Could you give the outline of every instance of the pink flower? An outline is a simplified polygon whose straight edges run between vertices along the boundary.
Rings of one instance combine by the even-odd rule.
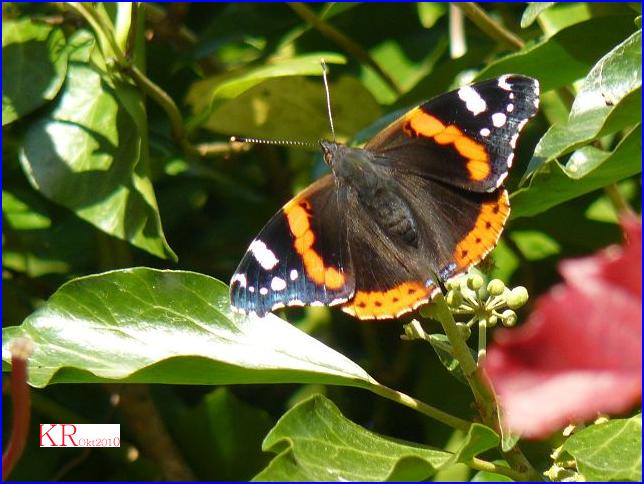
[[[489,349],[484,369],[497,395],[503,412],[505,425],[511,430],[529,438],[542,438],[570,423],[594,419],[601,413],[622,413],[641,401],[642,361],[642,231],[641,220],[631,215],[621,219],[627,243],[623,246],[612,246],[590,257],[562,261],[559,268],[565,282],[556,286],[536,301],[535,308],[525,325],[515,330],[504,330],[496,333],[495,344]]]

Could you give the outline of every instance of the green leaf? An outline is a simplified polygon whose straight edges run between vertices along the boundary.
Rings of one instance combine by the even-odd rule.
[[[612,16],[607,17],[592,18],[563,29],[548,39],[534,45],[527,46],[520,51],[501,58],[485,67],[477,76],[479,80],[492,78],[509,72],[523,74],[537,78],[540,82],[542,92],[562,87],[586,75],[592,66],[608,51],[634,31],[633,16]]]
[[[173,435],[191,467],[197,474],[200,480],[212,480],[227,481],[231,480],[246,481],[263,468],[269,462],[269,457],[261,449],[262,439],[275,423],[266,412],[239,399],[227,388],[220,387],[209,393],[195,406],[182,405],[167,415],[165,420],[169,425]]]
[[[196,118],[190,123],[193,127],[200,125],[209,119],[221,105],[266,80],[279,77],[322,75],[322,70],[319,59],[324,58],[327,64],[341,64],[346,62],[345,58],[341,55],[329,52],[318,52],[281,60],[276,60],[271,63],[250,69],[211,77],[194,83],[190,89],[185,101],[191,106]]]
[[[641,30],[639,30],[600,59],[587,76],[575,100],[567,123],[553,126],[542,138],[535,149],[535,157],[528,170],[526,177],[539,166],[538,161],[545,163],[595,139],[633,125],[641,120]]]
[[[142,138],[135,121],[120,101],[116,91],[124,89],[109,84],[95,68],[86,63],[73,60],[69,64],[65,86],[54,109],[28,129],[20,155],[20,161],[31,184],[48,198],[74,211],[77,215],[105,232],[162,258],[177,259],[164,238],[154,194],[147,174],[148,169],[142,158]],[[73,55],[82,57],[91,45]]]
[[[467,382],[459,362],[453,355],[452,345],[446,335],[438,333],[439,334],[430,334],[428,340],[435,351],[441,362],[449,372],[453,375],[462,383],[467,384]],[[475,352],[471,351],[474,358],[478,357]]]
[[[97,382],[109,379],[130,382],[193,384],[270,383],[281,382],[305,383],[312,382],[369,388],[377,384],[364,370],[343,356],[273,315],[263,318],[248,318],[231,313],[227,286],[215,279],[196,273],[135,268],[115,271],[75,279],[61,287],[42,307],[27,318],[21,326],[3,328],[3,360],[10,361],[4,350],[13,337],[26,336],[35,342],[35,351],[29,362],[29,383],[39,388],[57,382]]]
[[[283,77],[269,79],[253,87],[234,99],[220,106],[213,114],[204,127],[219,133],[277,139],[316,140],[330,135],[326,104],[320,79],[311,80],[301,77]],[[380,108],[371,94],[359,81],[344,75],[330,84],[335,130],[339,139],[345,139],[370,123],[380,115]]]
[[[266,469],[254,477],[254,481],[419,481],[431,476],[439,469],[457,462],[466,462],[476,455],[498,444],[498,436],[490,429],[478,424],[473,424],[461,449],[455,454],[379,435],[369,431],[345,418],[331,401],[319,395],[302,402],[287,412],[266,437],[262,449],[278,454]]]
[[[521,28],[526,28],[532,24],[543,11],[553,6],[557,2],[529,2],[522,16],[520,26],[521,24]]]
[[[532,216],[545,211],[559,204],[641,172],[641,124],[630,131],[612,152],[603,151],[591,146],[586,146],[574,153],[566,166],[562,166],[555,160],[541,165],[530,180],[528,186],[515,191],[511,196],[513,218]],[[584,175],[578,179],[571,176],[577,171],[582,171]]]
[[[623,480],[642,481],[642,422],[641,413],[628,419],[618,419],[599,424],[594,424],[575,433],[565,442],[563,448],[575,458],[579,472],[584,476],[587,481],[618,481]]]
[[[417,2],[418,17],[422,26],[427,29],[432,28],[439,19],[447,13],[446,4],[439,2]]]
[[[68,52],[65,47],[65,38],[61,29],[42,23],[37,23],[28,18],[16,20],[7,20],[3,18],[2,25],[2,125],[4,126],[33,111],[55,97],[63,84],[67,67]]]

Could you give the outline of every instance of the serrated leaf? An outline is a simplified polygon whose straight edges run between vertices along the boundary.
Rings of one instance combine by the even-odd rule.
[[[142,139],[134,119],[121,103],[116,91],[123,88],[110,85],[92,65],[74,60],[69,63],[65,86],[53,110],[31,125],[26,134],[20,154],[20,161],[31,184],[46,197],[74,211],[78,216],[105,232],[162,258],[177,259],[164,237],[153,191],[147,173],[148,167],[142,162]],[[82,57],[92,48],[91,44],[74,52],[74,59]]]
[[[532,24],[543,11],[553,6],[557,2],[529,2],[522,16],[520,24],[522,28],[526,28]]]
[[[439,469],[457,462],[466,462],[476,455],[498,444],[498,436],[490,429],[478,424],[473,424],[461,449],[456,454],[378,435],[346,419],[332,402],[320,394],[300,403],[285,414],[266,437],[263,444],[264,450],[278,453],[270,465],[252,480],[257,481],[419,481],[431,476]]]
[[[603,55],[635,30],[632,16],[611,16],[594,18],[562,29],[551,37],[539,43],[525,47],[520,51],[503,57],[487,66],[476,76],[476,80],[489,79],[510,72],[536,77],[540,82],[542,92],[562,87],[585,76],[591,68]]]
[[[545,163],[597,138],[620,130],[641,121],[641,29],[613,49],[598,62],[588,74],[572,106],[567,124],[553,126],[542,138],[535,149],[535,160]],[[541,166],[533,160],[524,178]]]
[[[565,442],[563,448],[575,458],[579,472],[584,476],[587,481],[619,481],[623,480],[642,481],[642,426],[641,413],[628,419],[618,419],[599,424],[594,424],[575,433]]]
[[[67,65],[68,53],[65,47],[65,38],[61,29],[42,23],[35,22],[28,18],[16,20],[7,20],[3,18],[2,25],[2,125],[4,126],[29,113],[50,101],[57,95],[64,81]]]
[[[530,180],[528,186],[515,191],[511,196],[513,218],[535,215],[564,202],[641,172],[641,124],[630,131],[611,153],[589,146],[580,149],[578,153],[572,156],[573,163],[562,167],[555,159],[539,167]],[[589,170],[584,169],[584,176],[577,179],[570,176],[571,169],[575,166],[575,170],[580,170],[579,163],[589,166]]]
[[[319,59],[324,58],[327,64],[341,64],[346,62],[345,58],[341,55],[329,52],[321,52],[297,56],[292,58],[276,60],[265,65],[246,70],[211,77],[194,83],[189,90],[186,101],[191,107],[196,116],[191,125],[196,126],[204,123],[226,102],[240,95],[265,80],[279,77],[321,75],[322,71]]]
[[[193,384],[271,383],[277,382],[319,383],[368,387],[377,384],[364,370],[345,357],[273,315],[263,318],[246,318],[231,312],[227,285],[207,276],[189,272],[133,268],[79,278],[64,285],[39,309],[27,318],[22,325],[3,328],[3,360],[9,362],[6,346],[14,338],[21,336],[32,338],[36,348],[29,362],[29,383],[37,387],[59,382],[96,382],[108,379],[130,382]]]

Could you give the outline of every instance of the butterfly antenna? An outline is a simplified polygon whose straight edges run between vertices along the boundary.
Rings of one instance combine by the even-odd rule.
[[[235,136],[230,136],[230,142],[239,142],[243,143],[264,144],[270,145],[289,146],[299,146],[313,148],[317,148],[317,144],[312,142],[305,141],[285,140],[274,140],[255,138],[251,138]]]
[[[333,141],[336,142],[336,138],[333,121],[331,107],[330,94],[327,77],[328,69],[324,59],[322,58],[320,62],[323,70],[323,80],[325,89],[326,97],[327,109],[328,117],[333,138]]]

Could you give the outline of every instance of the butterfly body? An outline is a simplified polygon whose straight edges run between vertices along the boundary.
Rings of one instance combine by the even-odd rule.
[[[332,172],[318,180],[285,205],[267,224],[250,246],[231,280],[231,303],[239,311],[261,316],[280,307],[308,305],[340,305],[344,311],[360,319],[389,319],[398,317],[429,301],[438,290],[437,278],[446,279],[464,271],[481,260],[496,244],[509,213],[508,193],[501,185],[512,163],[518,133],[529,118],[535,114],[538,103],[538,83],[533,79],[516,75],[507,75],[439,96],[410,111],[380,132],[361,149],[329,141],[320,141],[323,155]]]

